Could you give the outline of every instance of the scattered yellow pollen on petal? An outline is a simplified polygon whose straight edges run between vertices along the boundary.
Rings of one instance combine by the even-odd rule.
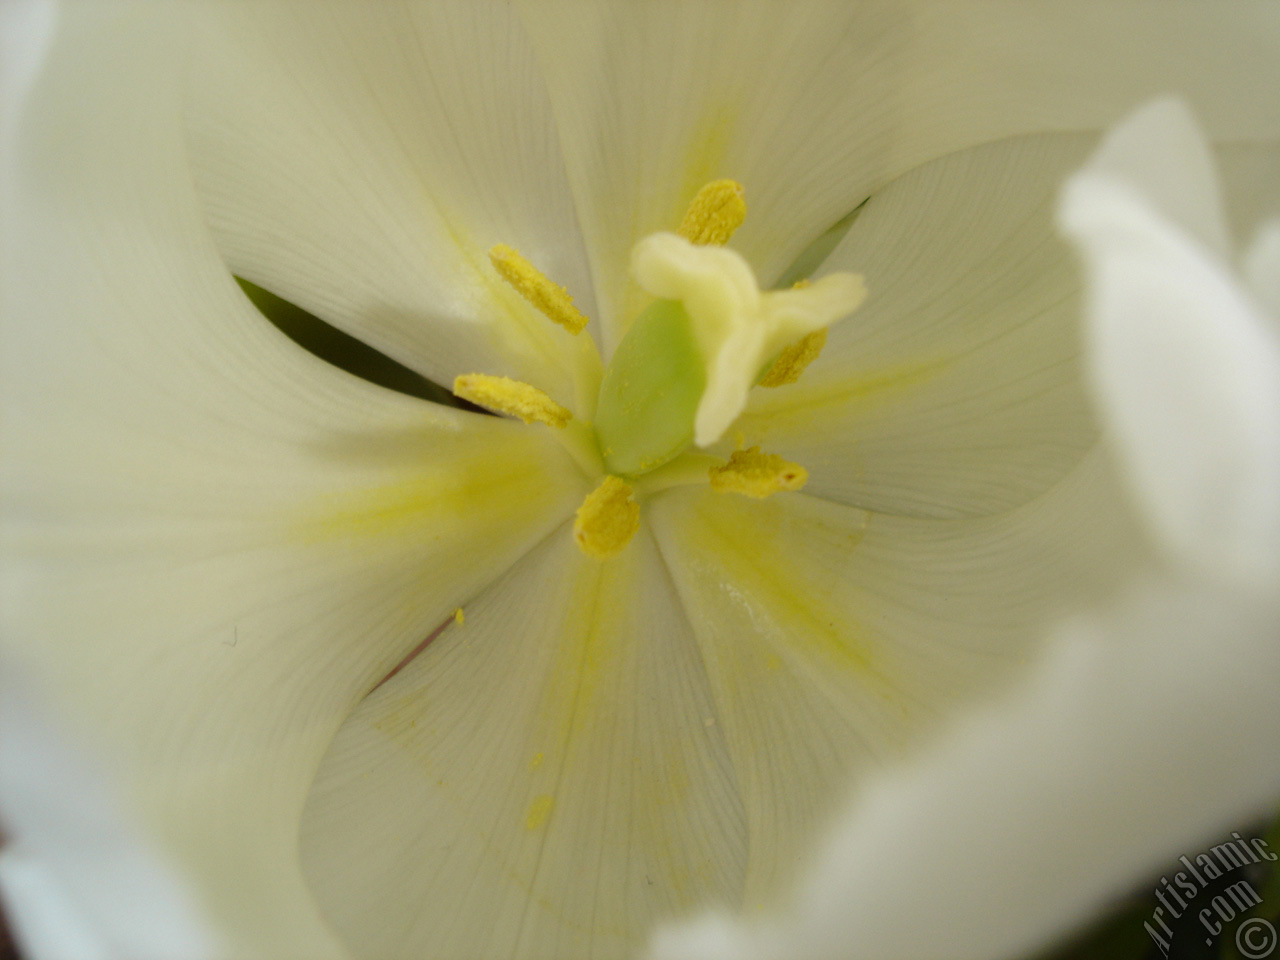
[[[538,752],[533,756],[529,762],[529,769],[534,770],[541,766],[544,760],[544,755],[542,752]]]
[[[618,477],[610,475],[584,501],[577,511],[574,527],[574,538],[580,549],[587,555],[597,559],[606,559],[621,552],[639,529],[639,506],[634,498],[632,488]]]
[[[691,203],[677,231],[680,236],[697,245],[724,245],[745,219],[747,209],[743,195],[743,187],[736,181],[725,179],[710,182],[701,188]]]
[[[774,388],[796,382],[804,371],[819,355],[827,341],[827,329],[823,328],[808,334],[792,345],[784,349],[757,385],[768,388]]]
[[[535,797],[529,807],[525,822],[526,829],[531,831],[539,829],[546,824],[550,817],[554,804],[554,796],[543,794]]]
[[[804,468],[777,455],[761,453],[759,446],[754,446],[744,451],[735,451],[726,464],[711,468],[709,472],[710,483],[713,490],[720,493],[733,492],[760,499],[784,490],[793,491],[801,489],[807,481],[808,475]]]
[[[588,325],[588,318],[574,306],[572,297],[564,287],[555,284],[512,247],[499,243],[489,250],[489,258],[497,271],[524,299],[550,319],[576,335]]]
[[[454,612],[453,618],[459,625],[463,625],[465,622],[465,615],[462,607],[457,607]]]
[[[572,417],[571,412],[553,401],[547,394],[528,384],[505,377],[477,374],[469,374],[457,377],[454,382],[453,391],[455,395],[492,411],[517,417],[527,424],[535,422],[544,423],[562,429]]]

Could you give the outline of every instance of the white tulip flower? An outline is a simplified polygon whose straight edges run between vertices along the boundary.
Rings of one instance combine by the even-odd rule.
[[[82,0],[33,7],[31,68],[0,74],[0,288],[4,601],[0,640],[97,783],[123,838],[138,835],[149,865],[118,877],[181,877],[180,906],[148,899],[104,932],[100,956],[136,959],[162,949],[140,933],[163,907],[166,936],[190,927],[189,954],[233,958],[607,958],[640,954],[659,927],[712,910],[757,917],[785,908],[851,778],[888,815],[934,812],[919,792],[967,783],[973,793],[915,828],[919,844],[945,829],[963,852],[987,837],[968,800],[998,788],[1008,819],[1072,880],[999,937],[932,913],[895,948],[881,926],[913,906],[879,831],[834,839],[826,855],[879,872],[825,885],[866,932],[858,956],[927,955],[932,929],[966,934],[952,954],[1021,949],[1059,931],[1208,817],[1203,804],[1175,805],[1158,837],[1082,845],[1045,816],[1040,781],[996,765],[972,715],[1018,730],[1008,761],[1072,730],[1061,724],[1119,693],[1089,668],[1056,671],[1050,623],[1109,603],[1169,545],[1198,548],[1205,526],[1170,521],[1209,481],[1186,475],[1149,494],[1154,455],[1118,414],[1095,415],[1081,353],[1081,268],[1053,226],[1057,192],[1117,116],[1157,92],[1188,97],[1216,142],[1251,141],[1236,173],[1246,209],[1280,135],[1280,12],[1257,2],[524,3],[324,0]],[[60,886],[88,932],[107,911],[83,877],[110,877],[119,843],[90,852],[31,812],[49,772],[26,760],[0,779],[0,815],[51,904]],[[356,378],[298,347],[253,307],[235,277],[270,290],[500,417],[423,401]],[[1108,813],[1098,792],[1116,757],[1084,739],[1063,802],[1081,824]],[[1240,488],[1261,499],[1255,461],[1271,444],[1264,417],[1230,433]],[[1265,534],[1226,510],[1213,556],[1266,558]],[[1151,676],[1151,699],[1187,679],[1136,640],[1114,654]],[[1261,769],[1247,796],[1220,798],[1222,816],[1249,808],[1276,786]],[[1094,363],[1108,412],[1116,367]],[[1013,861],[1003,880],[1026,886],[1032,865]]]

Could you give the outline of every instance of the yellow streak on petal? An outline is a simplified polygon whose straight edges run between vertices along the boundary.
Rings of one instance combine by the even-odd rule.
[[[572,417],[572,413],[552,400],[547,394],[528,384],[508,378],[481,374],[470,374],[457,377],[454,382],[453,391],[455,395],[492,411],[516,417],[527,423],[539,422],[562,429]]]
[[[565,288],[552,282],[516,250],[504,244],[497,244],[489,250],[489,258],[495,269],[525,300],[550,319],[577,336],[590,321],[574,306],[572,297]]]
[[[735,510],[705,510],[689,521],[687,536],[698,537],[699,548],[723,570],[723,576],[751,599],[751,607],[781,627],[786,642],[769,651],[761,665],[769,673],[788,669],[796,653],[819,664],[822,668],[856,675],[888,703],[900,702],[901,694],[876,647],[873,634],[821,589],[807,553],[796,547],[822,530],[821,525],[795,524],[797,513],[776,501],[749,505],[749,518]],[[849,549],[856,547],[866,534],[869,518],[864,515],[862,525],[846,529],[842,535]]]
[[[689,129],[689,135],[684,147],[682,159],[673,165],[673,169],[678,167],[682,172],[680,187],[675,196],[681,197],[694,195],[701,186],[719,177],[728,167],[727,158],[741,111],[740,104],[725,101],[707,104],[701,112],[701,116]],[[679,214],[677,209],[671,216]]]
[[[529,807],[525,822],[526,829],[532,831],[537,830],[544,826],[549,819],[554,806],[554,796],[543,794],[535,797]]]
[[[691,203],[677,231],[680,236],[697,245],[724,245],[745,219],[747,209],[742,185],[732,180],[724,179],[710,182],[701,188]]]
[[[632,488],[622,479],[612,475],[606,477],[597,489],[589,494],[577,511],[574,527],[574,540],[585,555],[598,559],[606,559],[620,553],[639,530],[639,506],[634,498]]]
[[[820,354],[827,341],[827,329],[823,328],[807,335],[795,343],[783,350],[757,385],[768,388],[774,388],[797,382],[804,371]]]
[[[547,449],[528,432],[511,430],[503,443],[450,444],[440,450],[440,459],[419,468],[396,471],[380,483],[325,492],[300,499],[288,520],[291,535],[304,543],[362,540],[389,536],[436,541],[443,539],[472,544],[502,542],[510,536],[513,522],[518,524],[542,510],[553,510],[577,479],[577,471],[566,465],[557,451]],[[432,433],[423,433],[424,442],[431,442]],[[353,462],[362,454],[352,453]]]
[[[782,430],[812,429],[819,424],[829,425],[834,411],[839,410],[841,417],[854,417],[899,401],[916,388],[928,383],[945,371],[952,360],[944,358],[862,372],[838,381],[814,385],[803,383],[784,393],[770,395],[750,411],[745,412],[737,423],[753,441]]]
[[[783,490],[792,491],[801,489],[807,481],[808,473],[804,468],[777,455],[762,453],[757,445],[746,450],[735,451],[726,464],[711,468],[709,472],[711,488],[718,493],[732,492],[759,499],[765,498]]]

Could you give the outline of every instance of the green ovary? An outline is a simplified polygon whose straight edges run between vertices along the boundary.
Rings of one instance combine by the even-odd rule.
[[[688,448],[693,441],[695,416],[706,385],[706,367],[687,312],[678,300],[657,300],[638,316],[619,345],[603,376],[594,426],[607,471],[623,477],[636,477],[667,463]]]

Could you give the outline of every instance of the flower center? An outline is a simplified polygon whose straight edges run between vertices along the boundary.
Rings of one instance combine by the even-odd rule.
[[[656,300],[635,318],[604,371],[593,424],[584,423],[536,387],[503,377],[469,374],[455,379],[454,394],[493,411],[550,426],[585,471],[604,479],[578,510],[574,538],[586,554],[603,559],[621,552],[640,527],[637,497],[673,486],[701,482],[718,491],[761,497],[802,487],[808,475],[804,468],[758,449],[733,452],[728,460],[691,449],[715,447],[746,405],[752,387],[776,387],[794,382],[821,351],[829,325],[853,313],[866,294],[860,276],[837,272],[812,283],[802,280],[789,290],[762,291],[744,257],[723,246],[746,217],[741,185],[722,179],[706,185],[693,200],[677,232],[652,234],[634,246],[631,267],[634,280]],[[588,321],[573,305],[572,297],[511,248],[500,244],[489,252],[495,268],[529,303],[576,336]]]

